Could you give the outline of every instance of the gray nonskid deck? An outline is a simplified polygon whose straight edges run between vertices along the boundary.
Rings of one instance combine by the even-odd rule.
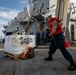
[[[65,60],[60,51],[61,50],[57,50],[55,54],[53,55],[53,59],[55,60],[51,61],[47,61],[49,62],[45,61],[44,62],[44,58],[48,56],[48,49],[44,49],[40,50],[35,50],[35,57],[32,59],[28,59],[24,60],[20,59],[17,60],[11,59],[8,57],[4,57],[3,51],[1,49],[0,54],[0,75],[76,75],[76,70],[71,72],[67,70],[68,65],[69,67],[69,62]],[[75,61],[76,63],[76,51],[74,48],[73,50],[69,50],[70,53],[72,54]]]

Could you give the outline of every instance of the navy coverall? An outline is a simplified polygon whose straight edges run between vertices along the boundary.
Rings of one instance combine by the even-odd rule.
[[[51,43],[49,51],[49,56],[52,57],[52,56],[55,52],[57,48],[58,46],[59,48],[66,60],[70,61],[68,62],[73,62],[73,58],[72,57],[65,47],[64,41],[65,43],[65,38],[62,32],[60,34],[56,35],[54,35],[52,41],[51,39]]]

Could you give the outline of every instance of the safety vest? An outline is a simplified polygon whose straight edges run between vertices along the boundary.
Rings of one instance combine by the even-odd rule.
[[[52,23],[54,22],[52,21],[57,21],[58,23],[57,29],[55,33],[53,34],[56,35],[57,35],[61,33],[62,31],[62,24],[60,23],[61,21],[57,18],[53,18],[49,21],[50,33],[52,31],[53,27]]]

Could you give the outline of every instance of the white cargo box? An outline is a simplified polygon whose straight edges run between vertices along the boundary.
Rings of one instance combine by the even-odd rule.
[[[5,39],[5,44],[4,49],[5,47],[4,51],[11,54],[15,55],[18,54],[23,54],[21,53],[25,52],[26,48],[30,46],[31,47],[35,47],[35,35],[9,35],[11,36],[6,36]]]

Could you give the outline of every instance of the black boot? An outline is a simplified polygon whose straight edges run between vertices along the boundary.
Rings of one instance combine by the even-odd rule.
[[[68,67],[69,72],[70,71],[74,71],[76,69],[76,65],[72,59],[70,62],[71,65]]]
[[[69,71],[74,71],[76,68],[76,64],[71,64],[68,68]]]
[[[53,61],[53,58],[52,57],[48,57],[43,60],[47,61]]]

